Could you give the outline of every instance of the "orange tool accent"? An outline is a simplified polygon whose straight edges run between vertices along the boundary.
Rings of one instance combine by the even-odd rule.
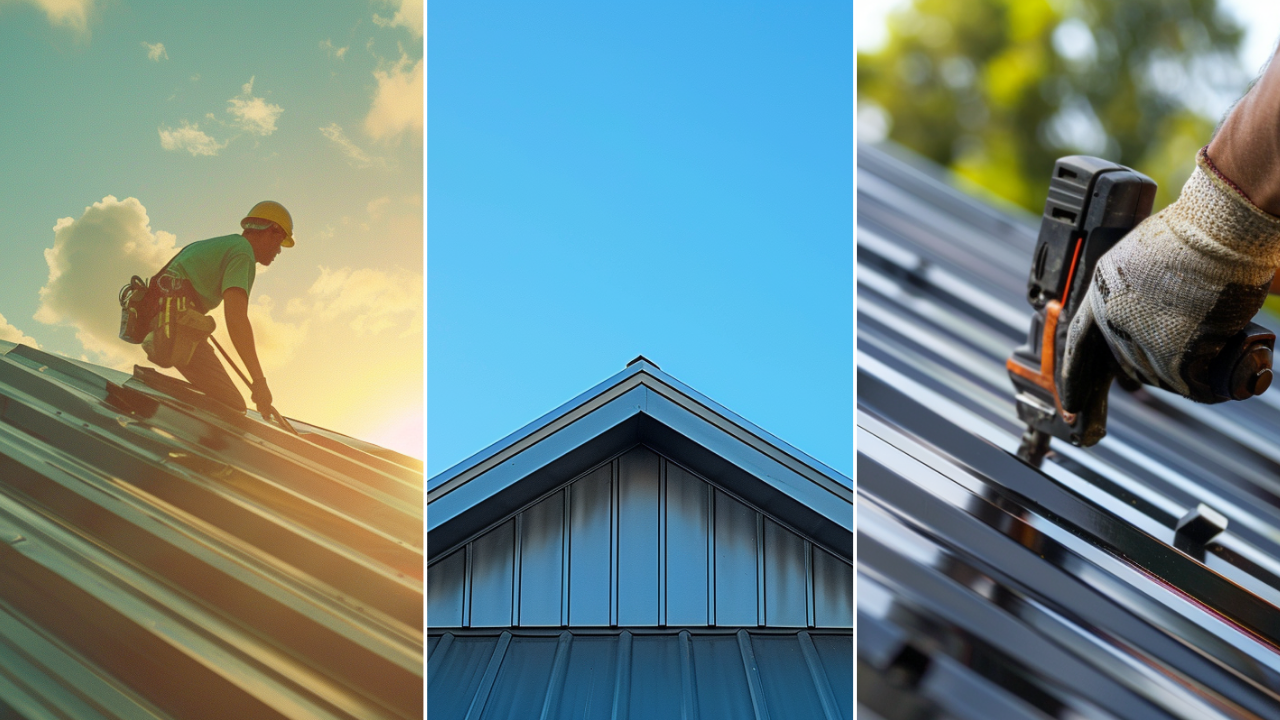
[[[1011,357],[1007,361],[1008,370],[1029,380],[1052,394],[1058,411],[1068,424],[1074,422],[1076,414],[1064,411],[1058,393],[1054,377],[1055,367],[1055,340],[1056,328],[1062,305],[1055,299],[1046,305],[1046,315],[1044,332],[1042,340],[1041,367],[1038,373],[1023,366]]]

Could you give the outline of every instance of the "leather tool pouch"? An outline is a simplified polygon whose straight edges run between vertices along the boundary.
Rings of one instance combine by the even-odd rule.
[[[158,295],[150,330],[141,343],[150,361],[163,368],[187,366],[197,347],[208,338],[216,327],[215,320],[200,311],[189,283],[174,275],[162,274],[153,280]]]

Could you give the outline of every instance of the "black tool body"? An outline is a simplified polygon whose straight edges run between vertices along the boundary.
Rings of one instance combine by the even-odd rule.
[[[1062,362],[1069,325],[1085,299],[1098,260],[1151,212],[1157,185],[1150,178],[1127,167],[1089,156],[1068,156],[1056,161],[1028,281],[1028,300],[1034,309],[1027,343],[1015,350],[1006,363],[1015,388],[1018,417],[1028,425],[1018,456],[1034,465],[1040,465],[1052,436],[1086,447],[1097,443],[1106,433],[1107,396],[1115,373],[1115,364],[1104,344],[1082,359],[1086,390],[1074,413],[1063,409],[1059,394]],[[1220,401],[1248,398],[1267,389],[1275,335],[1253,323],[1229,342],[1210,368],[1210,383]]]

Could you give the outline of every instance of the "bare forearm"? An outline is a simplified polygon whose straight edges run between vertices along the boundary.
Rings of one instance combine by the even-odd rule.
[[[245,368],[251,379],[255,380],[264,377],[256,352],[256,347],[252,327],[247,317],[236,317],[230,314],[226,317],[228,333],[239,355],[245,364]]]
[[[1234,107],[1209,145],[1208,155],[1220,172],[1232,180],[1255,205],[1270,214],[1280,216],[1280,62],[1274,56],[1263,74],[1248,93]]]

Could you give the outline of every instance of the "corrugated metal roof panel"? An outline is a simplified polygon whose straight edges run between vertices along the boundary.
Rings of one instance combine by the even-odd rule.
[[[769,717],[775,720],[852,719],[852,635],[847,632],[684,631],[594,633],[572,631],[537,634],[515,631],[462,634],[443,632],[428,662],[428,716],[448,720],[471,717],[487,720],[537,718],[556,719],[697,717],[707,720]]]
[[[133,377],[6,342],[0,350],[0,617],[0,699],[23,716],[124,717],[417,717],[422,709],[422,480],[420,464],[391,452],[368,453],[368,444],[297,422],[300,438],[252,418],[227,412],[183,382],[140,367]]]
[[[1280,395],[1213,407],[1197,406],[1159,391],[1111,392],[1107,438],[1089,450],[1058,444],[1039,471],[1013,458],[1021,431],[1004,362],[1030,326],[1025,286],[1035,234],[1034,220],[1004,215],[952,189],[934,177],[875,148],[860,147],[858,187],[858,648],[859,702],[883,717],[1162,717],[1280,717],[1280,499],[1274,477],[1280,466]],[[1175,542],[1175,521],[1201,501],[1230,517],[1229,529],[1202,549]]]

